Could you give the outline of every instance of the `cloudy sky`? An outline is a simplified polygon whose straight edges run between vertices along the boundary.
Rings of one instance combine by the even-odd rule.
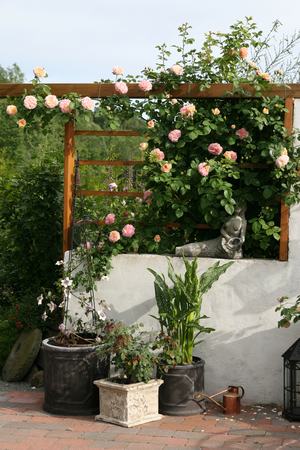
[[[124,67],[127,73],[136,74],[146,66],[154,66],[157,52],[155,45],[165,42],[169,44],[177,43],[177,27],[187,21],[193,28],[193,35],[199,45],[206,31],[228,31],[230,24],[247,16],[253,16],[260,29],[267,31],[275,20],[279,19],[283,25],[280,32],[290,34],[300,28],[300,0],[253,0],[246,2],[238,0],[153,0],[149,2],[133,0],[122,1],[118,0],[52,0],[48,2],[40,2],[32,0],[0,0],[0,12],[1,22],[0,33],[2,50],[0,64],[5,68],[16,62],[24,72],[28,82],[32,77],[32,68],[36,66],[44,66],[49,74],[48,82],[90,82],[111,77],[111,66],[118,65]]]

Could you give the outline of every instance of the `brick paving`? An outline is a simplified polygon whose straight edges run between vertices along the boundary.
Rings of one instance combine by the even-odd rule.
[[[44,393],[39,390],[12,390],[8,389],[0,392],[0,450],[36,450],[111,449],[166,450],[197,449],[201,450],[214,449],[254,449],[291,450],[300,449],[300,422],[288,422],[282,418],[280,409],[271,405],[261,405],[243,406],[241,414],[237,416],[226,416],[210,405],[207,413],[198,416],[182,417],[170,417],[165,416],[162,420],[142,425],[129,429],[101,422],[95,422],[93,417],[76,417],[54,416],[43,411],[42,407]]]

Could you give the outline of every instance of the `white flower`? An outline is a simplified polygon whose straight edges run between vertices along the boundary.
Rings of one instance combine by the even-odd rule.
[[[106,315],[103,309],[101,309],[97,311],[98,316],[100,320],[105,320],[107,316]]]
[[[109,280],[109,277],[106,275],[104,275],[104,277],[103,275],[101,279],[107,281]]]
[[[95,340],[96,343],[99,344],[101,343],[101,339],[98,335]]]
[[[46,312],[44,312],[41,318],[42,318],[43,322],[44,320],[45,322],[48,317]]]
[[[65,306],[65,302],[63,300],[58,306],[59,308],[63,308]]]
[[[57,305],[52,301],[46,305],[48,306],[48,307],[51,313],[56,309]]]
[[[43,299],[44,298],[42,293],[41,295],[37,297],[37,303],[38,305],[42,305]]]
[[[66,279],[61,280],[61,285],[65,288],[67,288],[72,286],[73,280],[68,277],[64,278]]]
[[[55,265],[60,266],[60,265],[64,265],[64,261],[63,260],[60,260],[56,261]]]

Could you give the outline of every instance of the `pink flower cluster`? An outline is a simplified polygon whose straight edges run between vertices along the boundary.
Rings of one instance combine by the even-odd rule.
[[[114,223],[115,221],[115,214],[111,213],[108,213],[110,214],[106,214],[108,215],[106,216],[104,221],[106,225],[110,225]]]
[[[114,66],[112,69],[112,73],[117,76],[119,76],[123,75],[124,71],[124,69],[122,67],[118,66]]]
[[[118,231],[114,230],[112,230],[109,234],[108,238],[111,243],[115,243],[120,240],[120,233]]]
[[[237,160],[237,153],[233,151],[225,151],[223,155],[225,158],[230,160],[235,161]]]
[[[164,173],[168,173],[170,172],[172,168],[172,164],[170,163],[164,163],[161,167],[161,171]]]
[[[135,233],[135,227],[131,224],[127,224],[123,227],[122,232],[122,236],[127,238],[131,238]]]
[[[194,104],[189,103],[180,108],[180,114],[185,117],[190,118],[192,118],[195,112],[196,112],[196,108]]]
[[[142,80],[142,81],[138,83],[138,86],[142,91],[147,92],[152,90],[152,83],[148,80]]]
[[[201,176],[206,176],[208,175],[210,170],[210,166],[207,163],[203,162],[198,165],[198,171]]]
[[[83,108],[87,110],[94,111],[95,106],[95,102],[89,97],[85,97],[81,99],[81,104]]]
[[[115,83],[115,88],[116,92],[123,95],[127,93],[128,91],[128,87],[126,83],[122,81],[120,81]]]
[[[18,110],[16,106],[14,105],[8,105],[6,109],[6,113],[11,116],[13,116],[17,114]]]
[[[179,64],[175,64],[173,65],[172,65],[170,69],[169,69],[171,73],[176,74],[174,75],[179,76],[183,75],[183,69]]]
[[[217,156],[221,154],[223,150],[222,146],[218,143],[211,143],[208,147],[208,151],[213,155]]]
[[[289,156],[285,154],[282,154],[276,159],[275,164],[277,168],[282,168],[286,166],[288,164],[289,160]]]
[[[149,157],[151,162],[155,162],[164,160],[165,156],[164,152],[159,149],[160,148],[154,148],[150,153]]]
[[[181,135],[181,131],[179,129],[175,129],[171,131],[170,131],[168,135],[169,140],[174,143],[178,142],[179,138],[180,140]]]
[[[70,107],[71,101],[68,99],[61,99],[59,103],[59,107],[62,113],[71,113],[71,109]]]
[[[31,110],[35,109],[37,106],[37,99],[36,97],[31,95],[26,95],[23,102],[25,108]]]
[[[235,133],[240,139],[244,139],[248,137],[249,136],[249,132],[244,128],[240,128],[242,129],[238,129]]]

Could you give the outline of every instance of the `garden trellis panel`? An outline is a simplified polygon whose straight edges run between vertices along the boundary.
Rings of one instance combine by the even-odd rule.
[[[65,176],[64,199],[64,250],[70,249],[70,231],[72,220],[73,186],[75,162],[75,136],[82,134],[90,134],[89,130],[75,130],[74,123],[70,122],[66,124],[65,133]],[[213,85],[209,88],[202,91],[199,90],[199,85],[195,83],[181,85],[171,93],[174,98],[190,99],[221,98],[240,98],[241,96],[237,94],[232,94],[233,90],[233,86],[228,84],[219,84]],[[95,98],[100,98],[109,97],[115,94],[115,89],[113,84],[105,83],[95,83],[93,84],[49,84],[52,93],[59,96],[73,92],[75,92],[82,96],[89,96]],[[300,98],[300,84],[284,86],[271,85],[262,93],[268,97],[279,96],[285,100],[286,110],[284,124],[289,133],[292,131],[293,123],[293,98]],[[281,212],[280,223],[281,231],[279,260],[286,261],[288,257],[288,226],[289,208],[281,201]],[[29,94],[33,86],[30,84],[6,84],[0,84],[0,96],[23,96],[25,88]],[[133,83],[128,85],[128,97],[133,98],[145,98],[148,94],[140,90],[136,84]],[[135,132],[127,130],[123,131],[109,131],[100,131],[98,135],[114,136],[133,136]],[[252,86],[244,85],[243,87],[247,94],[242,98],[254,98],[255,91]],[[158,93],[163,92],[163,87],[152,90],[151,95]],[[92,195],[96,193],[92,191],[81,192],[81,195]],[[97,192],[96,195],[113,195],[109,192]],[[86,161],[81,164],[92,164],[92,161]],[[128,192],[126,193],[119,193],[119,195],[132,195]],[[199,224],[200,228],[205,225]],[[137,196],[136,192],[131,194]],[[95,164],[102,164],[100,161]],[[125,163],[120,162],[120,166]]]

